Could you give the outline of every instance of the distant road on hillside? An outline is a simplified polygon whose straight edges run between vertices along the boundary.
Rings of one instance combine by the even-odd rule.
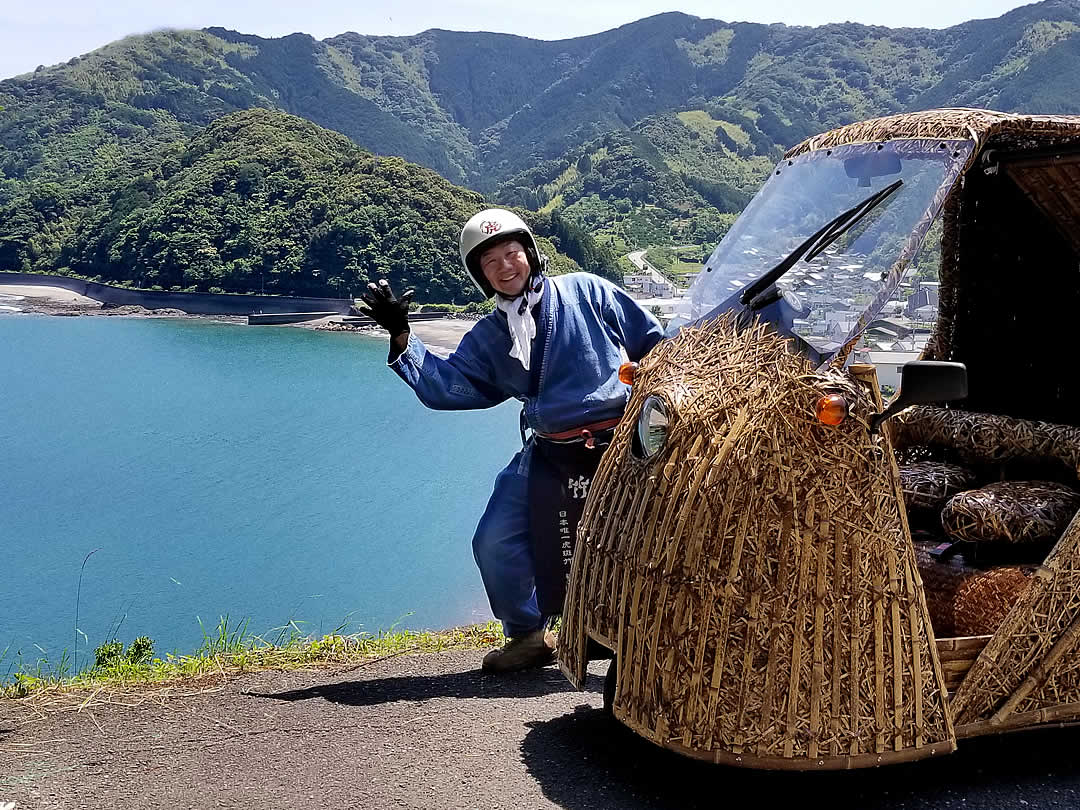
[[[627,258],[642,272],[650,272],[655,276],[655,280],[659,282],[669,281],[665,274],[657,268],[645,258],[648,250],[639,250],[627,254]]]

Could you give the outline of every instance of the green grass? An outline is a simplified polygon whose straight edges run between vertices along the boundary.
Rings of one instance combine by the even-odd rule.
[[[702,135],[713,136],[718,126],[720,126],[720,121],[713,119],[705,110],[689,110],[678,112],[677,115],[678,119],[689,128],[698,132]]]
[[[730,43],[735,38],[735,30],[726,28],[712,32],[699,41],[693,43],[683,39],[676,39],[676,45],[686,53],[688,58],[694,66],[719,65],[725,63],[728,57]]]
[[[744,146],[750,143],[750,136],[742,127],[737,124],[726,121],[720,121],[719,125],[734,142],[740,146]]]
[[[681,282],[684,275],[698,273],[704,266],[700,260],[704,252],[704,246],[693,245],[674,247],[674,258],[670,269],[671,275],[675,277]]]
[[[45,658],[27,666],[20,660],[12,662],[0,683],[0,699],[48,700],[60,695],[88,690],[143,686],[161,686],[204,678],[212,675],[223,676],[270,669],[286,670],[327,665],[355,664],[396,655],[435,652],[454,649],[482,649],[500,645],[505,640],[498,622],[437,631],[388,630],[376,633],[341,634],[340,628],[320,637],[307,636],[293,619],[273,631],[276,635],[269,639],[249,634],[247,621],[234,622],[227,615],[210,631],[203,627],[203,642],[200,648],[189,655],[168,654],[164,658],[110,655],[107,661],[73,674],[65,653],[59,662],[52,663]],[[0,650],[0,671],[9,652]]]
[[[540,208],[540,213],[548,213],[562,207],[564,202],[564,197],[562,193],[554,195],[550,201]]]
[[[670,280],[681,286],[685,286],[685,275],[699,272],[703,266],[699,260],[703,251],[702,246],[689,245],[680,247],[658,246],[649,247],[646,256],[648,261]]]

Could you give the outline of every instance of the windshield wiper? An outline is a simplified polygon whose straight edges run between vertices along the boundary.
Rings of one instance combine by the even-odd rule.
[[[812,235],[771,269],[744,289],[739,298],[740,303],[755,312],[776,300],[776,295],[767,295],[773,284],[804,257],[808,261],[816,257],[841,235],[851,228],[903,185],[903,180],[899,179],[839,215]]]

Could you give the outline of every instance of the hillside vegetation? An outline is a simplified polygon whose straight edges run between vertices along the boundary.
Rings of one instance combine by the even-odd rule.
[[[233,112],[262,108],[295,115],[344,135],[371,153],[400,156],[498,200],[562,219],[564,232],[579,224],[598,236],[599,246],[575,237],[583,263],[611,269],[609,252],[653,245],[713,244],[785,148],[816,132],[867,117],[934,106],[961,105],[1052,113],[1080,113],[1080,0],[1046,0],[989,20],[977,20],[943,30],[895,29],[841,23],[815,28],[723,22],[670,12],[587,37],[548,43],[510,35],[431,30],[410,37],[373,37],[349,32],[320,42],[302,33],[274,40],[213,28],[202,31],[160,32],[121,40],[81,58],[0,82],[0,266],[103,268],[133,256],[110,232],[96,242],[84,229],[111,226],[117,217],[102,219],[103,207],[145,206],[141,195],[154,196],[154,211],[182,187],[172,166],[206,126]],[[253,279],[242,258],[227,252],[221,279]],[[146,174],[156,185],[134,187],[130,183]],[[336,265],[319,278],[344,278]],[[295,271],[283,268],[277,279],[293,278]]]
[[[345,297],[358,294],[369,280],[386,277],[399,289],[415,287],[418,301],[463,301],[479,297],[458,260],[457,239],[463,221],[486,205],[480,194],[456,187],[434,172],[396,157],[376,157],[340,135],[296,117],[269,110],[255,109],[227,114],[189,138],[178,141],[128,176],[117,170],[100,181],[95,200],[70,200],[67,185],[51,182],[29,182],[30,194],[17,196],[0,211],[10,230],[30,234],[24,241],[10,233],[0,247],[0,263],[22,269],[62,272],[150,289],[242,292]],[[539,234],[549,234],[566,253],[579,256],[591,271],[613,273],[614,258],[555,215],[531,215]],[[556,258],[553,273],[581,269],[541,235],[542,246]]]

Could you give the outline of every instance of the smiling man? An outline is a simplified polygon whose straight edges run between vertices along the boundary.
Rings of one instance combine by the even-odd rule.
[[[413,390],[427,408],[450,410],[488,408],[514,397],[522,403],[522,448],[496,478],[493,492],[472,540],[473,551],[494,615],[502,621],[508,643],[484,657],[484,670],[507,672],[551,663],[555,644],[546,624],[561,609],[560,587],[566,560],[544,567],[550,556],[530,539],[537,531],[535,485],[544,475],[565,480],[563,458],[594,456],[593,467],[625,407],[630,388],[619,380],[618,368],[627,359],[638,361],[664,336],[660,324],[621,289],[594,274],[576,273],[548,278],[544,272],[547,263],[526,223],[510,211],[490,208],[472,217],[462,229],[459,246],[463,266],[486,298],[495,298],[497,310],[479,321],[463,338],[457,350],[445,360],[433,355],[409,329],[407,312],[411,291],[396,299],[385,279],[371,285],[363,297],[370,315],[390,333],[389,365]],[[574,497],[583,499],[588,482],[571,480]],[[548,584],[538,598],[537,581],[542,575]],[[525,426],[533,435],[525,441]]]

